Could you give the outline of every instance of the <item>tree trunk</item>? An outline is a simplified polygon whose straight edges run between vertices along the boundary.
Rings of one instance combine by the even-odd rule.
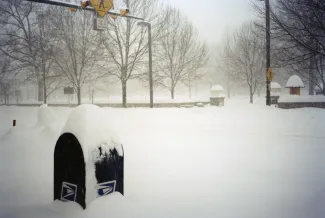
[[[189,87],[189,99],[192,99],[192,93],[191,84],[187,87]]]
[[[258,97],[260,97],[261,89],[259,88],[257,89],[258,95]]]
[[[43,84],[43,80],[39,80],[38,83],[38,99],[37,97],[38,101],[44,101],[44,93]]]
[[[231,93],[230,88],[230,83],[229,74],[227,74],[227,94],[229,99],[231,96],[231,94],[230,91]]]
[[[250,88],[250,103],[253,104],[253,89],[251,85]]]
[[[126,108],[127,106],[127,83],[126,81],[122,81],[122,100],[123,108]]]
[[[171,90],[171,99],[174,99],[174,91],[175,91],[173,87]]]
[[[77,88],[77,95],[78,105],[81,105],[81,88],[79,85]]]
[[[45,105],[47,102],[47,96],[46,81],[46,77],[44,72],[43,77],[43,89],[44,103]]]

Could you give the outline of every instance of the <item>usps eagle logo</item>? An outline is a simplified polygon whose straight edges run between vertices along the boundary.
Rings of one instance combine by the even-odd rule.
[[[116,180],[112,181],[106,182],[98,184],[97,185],[96,187],[97,191],[97,197],[100,197],[108,195],[114,192],[115,192],[116,182]]]
[[[77,191],[77,185],[71,183],[65,182],[62,183],[61,197],[61,201],[65,201],[63,202],[70,201],[76,201]]]

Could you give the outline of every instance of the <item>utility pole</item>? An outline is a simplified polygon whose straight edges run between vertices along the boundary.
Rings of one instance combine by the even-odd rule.
[[[140,26],[144,26],[148,27],[148,43],[149,61],[149,78],[150,96],[150,108],[153,108],[153,85],[152,68],[152,44],[151,27],[151,23],[141,21],[143,22],[138,22],[139,27]]]
[[[270,55],[270,4],[269,0],[263,0],[265,1],[266,17],[266,105],[270,106],[271,105],[270,96],[270,81],[267,76],[267,71],[268,73],[271,64]]]

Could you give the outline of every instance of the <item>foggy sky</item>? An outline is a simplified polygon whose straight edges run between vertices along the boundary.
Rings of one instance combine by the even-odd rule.
[[[215,44],[219,43],[222,38],[224,34],[224,30],[228,28],[232,29],[240,25],[245,21],[250,20],[254,17],[254,13],[250,5],[250,0],[183,0],[165,0],[164,2],[168,3],[175,6],[180,9],[182,13],[188,17],[194,24],[198,30],[203,39],[207,41],[207,43],[211,44]]]

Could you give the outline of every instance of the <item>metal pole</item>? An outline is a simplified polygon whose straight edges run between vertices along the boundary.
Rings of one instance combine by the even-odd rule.
[[[153,85],[152,68],[152,45],[151,28],[151,23],[148,23],[148,38],[149,60],[149,78],[150,94],[150,108],[153,108]]]
[[[269,62],[271,61],[270,58],[270,5],[269,0],[265,0],[266,12],[266,105],[270,106],[271,105],[270,96],[270,82],[267,77],[267,72],[270,67],[271,63]]]

